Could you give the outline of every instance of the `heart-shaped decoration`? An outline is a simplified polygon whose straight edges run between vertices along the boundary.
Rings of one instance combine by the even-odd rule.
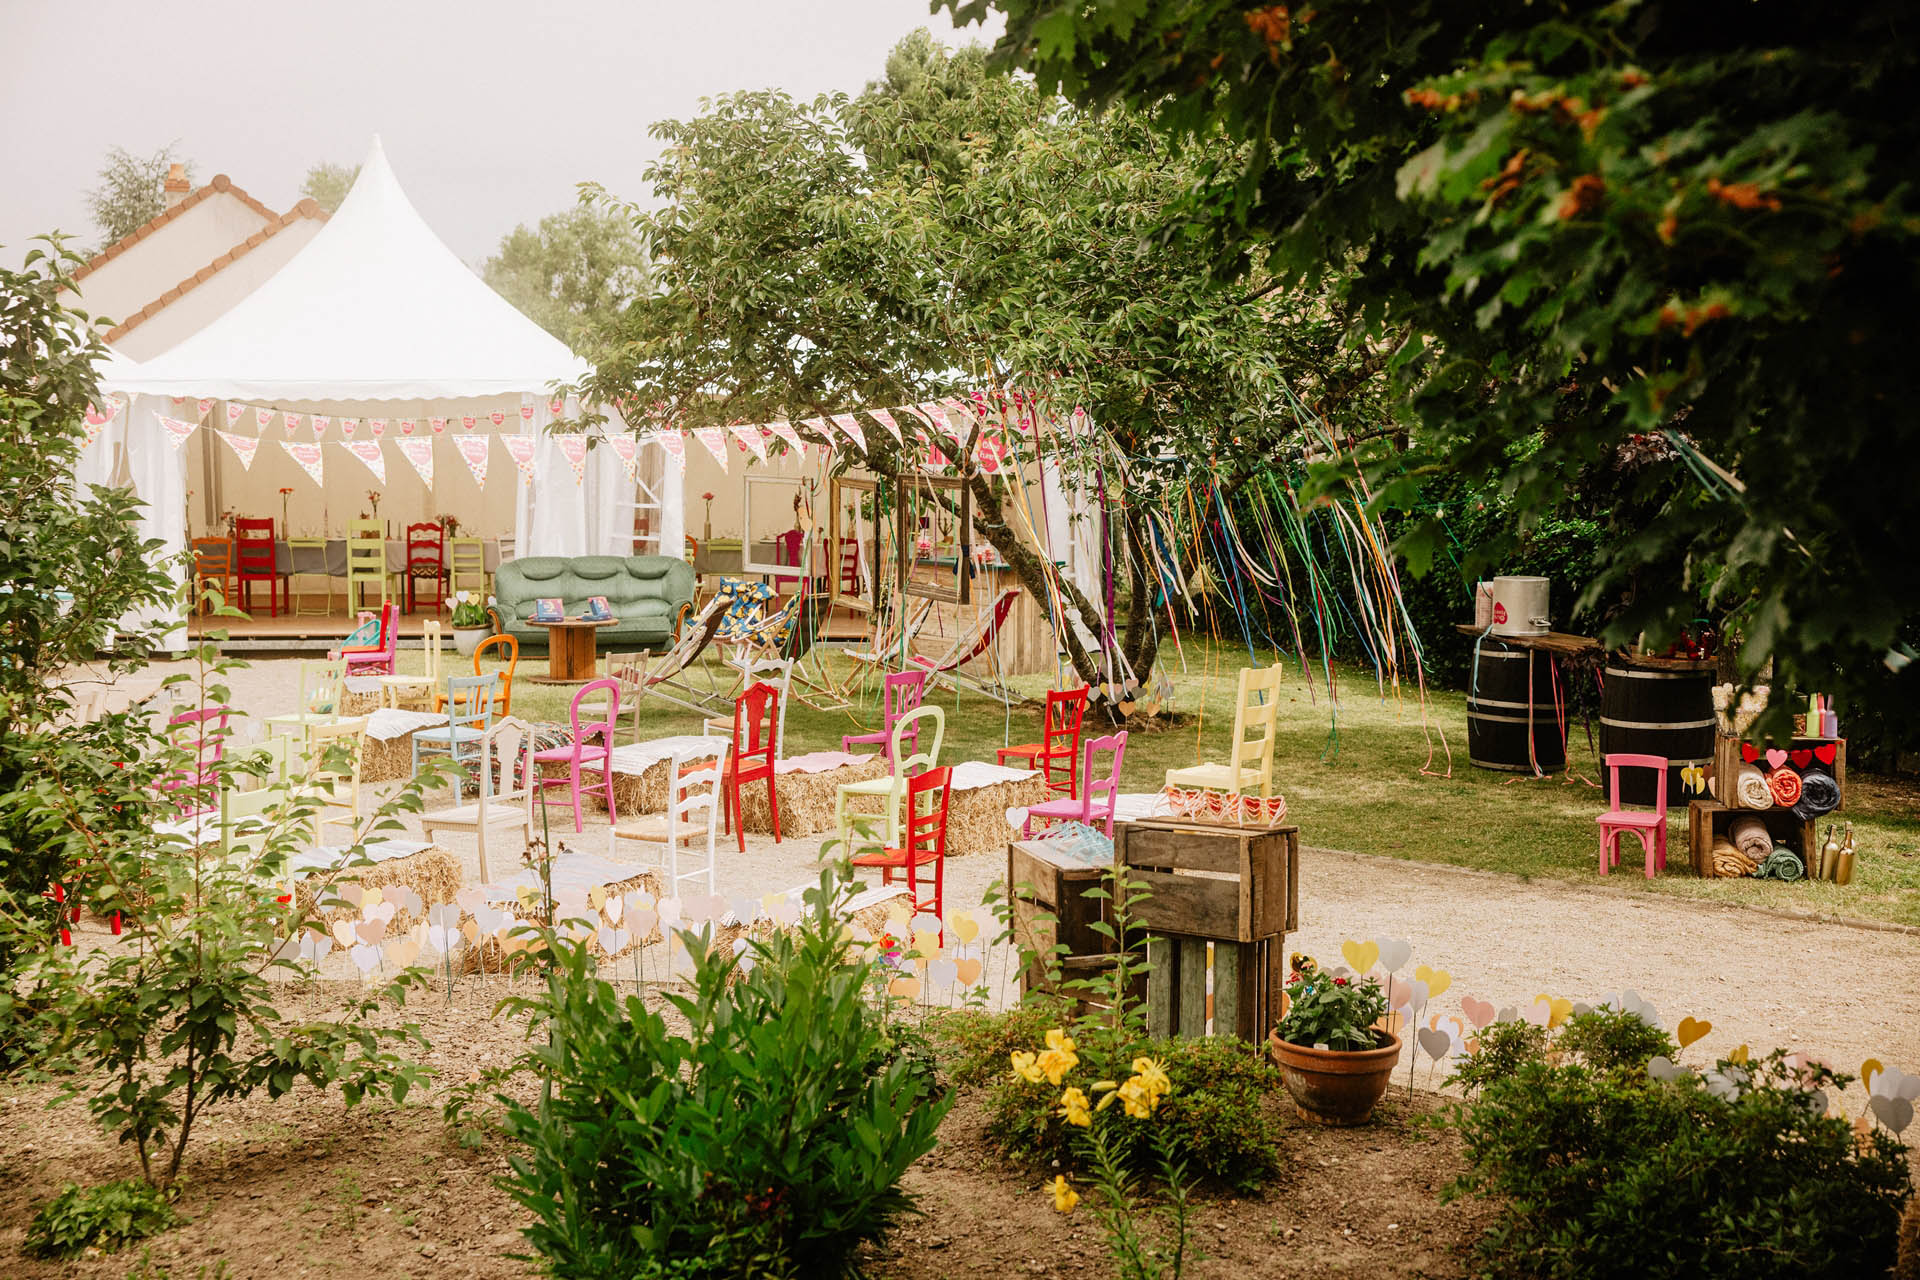
[[[919,978],[908,975],[902,975],[892,979],[888,985],[887,991],[890,996],[910,1000],[918,998],[922,989],[922,984]]]
[[[1830,766],[1835,763],[1837,756],[1837,745],[1833,743],[1826,743],[1814,748],[1814,757],[1822,763]]]
[[[450,929],[457,927],[460,914],[459,908],[451,903],[443,903],[432,908],[427,914],[429,923]]]
[[[1516,1006],[1504,1006],[1496,1013],[1495,1022],[1509,1022],[1517,1020],[1520,1016],[1520,1012]]]
[[[1562,997],[1552,997],[1547,993],[1540,993],[1535,996],[1536,1004],[1544,1003],[1548,1011],[1549,1017],[1545,1025],[1549,1027],[1557,1027],[1566,1021],[1573,1011],[1573,1005],[1570,999]]]
[[[1912,1123],[1914,1115],[1914,1104],[1908,1099],[1883,1096],[1876,1096],[1870,1099],[1869,1105],[1876,1119],[1898,1136]]]
[[[325,958],[333,948],[334,942],[331,937],[323,935],[317,936],[307,935],[302,938],[301,949],[302,958],[317,964]]]
[[[770,917],[775,923],[784,926],[792,926],[798,922],[801,912],[801,904],[791,900],[784,899],[773,908]]]
[[[1682,1019],[1676,1028],[1675,1037],[1680,1048],[1684,1049],[1709,1034],[1713,1028],[1713,1024],[1707,1020],[1697,1020],[1689,1016]]]
[[[947,989],[954,986],[958,976],[957,962],[949,959],[937,959],[930,964],[928,970],[928,980],[934,988]]]
[[[1875,1058],[1867,1058],[1861,1065],[1859,1072],[1859,1077],[1863,1086],[1871,1094],[1875,1092],[1874,1082],[1876,1077],[1885,1070],[1881,1061]]]
[[[1447,1031],[1429,1028],[1421,1028],[1417,1034],[1417,1041],[1420,1049],[1437,1062],[1446,1057],[1451,1049],[1453,1042]]]
[[[387,958],[395,966],[402,969],[409,967],[419,957],[421,950],[420,944],[411,938],[403,938],[389,944],[387,948]]]
[[[355,931],[356,922],[344,919],[333,921],[331,928],[332,937],[343,947],[350,947],[356,942]]]
[[[905,903],[898,899],[894,899],[889,905],[886,916],[887,921],[890,931],[897,933],[905,932],[911,913]]]
[[[603,951],[610,957],[618,954],[620,950],[618,943],[619,931],[609,926],[602,925],[597,931],[597,938]]]
[[[917,935],[924,932],[940,932],[942,924],[938,916],[929,913],[921,912],[911,917],[910,923],[912,931]]]
[[[629,920],[633,931],[644,938],[651,935],[658,921],[658,914],[651,907],[639,907],[632,912]]]
[[[359,941],[369,944],[377,943],[385,933],[386,927],[386,920],[376,917],[361,921],[354,927],[354,932]]]
[[[427,931],[427,943],[432,950],[443,953],[451,951],[458,936],[458,931],[439,924],[431,924]]]
[[[1376,942],[1370,941],[1364,943],[1350,939],[1342,943],[1341,951],[1344,958],[1356,973],[1364,974],[1373,968],[1380,956],[1380,948]]]
[[[980,925],[969,912],[956,912],[952,922],[952,930],[961,945],[969,944],[979,935]]]
[[[352,962],[365,974],[369,973],[380,963],[381,951],[376,945],[354,945],[349,952]]]
[[[1750,764],[1756,763],[1759,758],[1759,751],[1753,744],[1742,742],[1740,746],[1741,755],[1744,762]]]
[[[1804,1104],[1809,1112],[1815,1116],[1824,1116],[1830,1108],[1830,1100],[1825,1090],[1813,1089],[1803,1095]]]
[[[660,925],[664,928],[670,930],[680,923],[682,912],[682,904],[680,899],[673,897],[664,897],[659,901],[656,914]]]
[[[1433,969],[1423,964],[1415,968],[1415,979],[1426,983],[1430,996],[1437,997],[1449,989],[1452,981],[1450,974],[1444,970]]]
[[[1777,769],[1786,763],[1788,757],[1786,751],[1776,748],[1771,748],[1766,751],[1765,756],[1769,769]]]
[[[1811,764],[1813,757],[1811,749],[1802,748],[1789,751],[1789,758],[1796,769],[1804,770]]]
[[[914,933],[911,947],[923,957],[933,957],[941,950],[939,936],[935,930],[923,929]]]
[[[1521,1015],[1526,1022],[1539,1027],[1548,1027],[1551,1016],[1551,1001],[1543,997],[1529,1006]]]
[[[1584,1002],[1574,1002],[1572,1009],[1572,1017],[1582,1017],[1592,1012],[1594,1007]]]
[[[465,911],[471,913],[486,901],[483,889],[478,886],[468,886],[458,891],[454,898],[455,904]]]
[[[1403,1010],[1411,1007],[1413,1000],[1413,985],[1391,974],[1385,987],[1389,1006],[1393,1010]]]
[[[982,961],[976,957],[963,957],[954,961],[958,979],[962,985],[973,987],[982,978],[983,968]]]
[[[734,921],[743,924],[751,923],[760,916],[761,912],[758,902],[749,897],[742,896],[731,900],[729,910]]]
[[[1475,1029],[1483,1029],[1494,1020],[1496,1010],[1494,1004],[1490,1001],[1481,1000],[1471,996],[1463,996],[1461,1000],[1462,1010]]]
[[[605,905],[608,895],[604,885],[594,885],[589,888],[587,895],[587,902],[597,911],[601,910]]]
[[[1743,1043],[1735,1048],[1728,1056],[1728,1061],[1737,1064],[1746,1064],[1750,1059],[1750,1049],[1748,1045]]]
[[[390,885],[381,890],[381,896],[387,901],[399,908],[405,908],[409,898],[418,899],[411,890],[402,885]]]
[[[1411,1007],[1417,1013],[1424,1010],[1430,999],[1430,991],[1427,983],[1416,979],[1411,982]]]
[[[1389,972],[1396,972],[1406,965],[1411,956],[1411,947],[1409,942],[1399,939],[1378,939],[1379,959],[1383,968]]]
[[[1657,1081],[1673,1081],[1692,1074],[1691,1069],[1680,1065],[1662,1055],[1653,1057],[1647,1065],[1647,1073],[1650,1078]]]
[[[477,944],[481,931],[478,925],[474,919],[469,918],[460,925],[460,932],[470,944]]]
[[[623,917],[625,906],[625,897],[618,895],[613,895],[606,898],[601,907],[602,914],[610,924],[618,925]]]

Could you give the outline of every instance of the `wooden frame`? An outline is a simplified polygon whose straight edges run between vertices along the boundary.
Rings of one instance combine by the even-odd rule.
[[[914,475],[896,479],[896,549],[898,582],[903,596],[962,604],[971,603],[971,493],[965,482],[957,477]],[[959,494],[957,541],[956,586],[915,582],[911,576],[913,540],[908,527],[910,496],[915,490],[951,491]]]
[[[809,483],[805,476],[756,475],[749,473],[743,476],[742,573],[774,577],[797,577],[805,580],[811,577],[810,565],[783,565],[756,562],[753,558],[754,536],[754,486],[776,486],[792,490],[804,497]],[[803,538],[802,559],[806,558],[810,539]]]
[[[881,555],[881,531],[885,527],[878,507],[881,491],[878,479],[837,475],[830,478],[829,487],[829,539],[828,548],[829,608],[844,605],[855,612],[872,613],[878,601]],[[875,503],[871,552],[868,558],[870,578],[868,595],[863,597],[842,592],[838,557],[842,538],[846,533],[842,517],[842,493],[871,495]]]

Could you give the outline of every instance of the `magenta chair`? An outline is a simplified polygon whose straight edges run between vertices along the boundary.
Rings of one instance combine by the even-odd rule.
[[[613,679],[599,679],[586,684],[575,694],[570,707],[571,742],[567,745],[534,753],[537,793],[543,807],[553,803],[545,794],[550,788],[569,787],[576,832],[584,831],[581,813],[581,776],[583,764],[598,762],[602,775],[602,784],[610,822],[616,820],[610,752],[619,711],[619,685]],[[606,698],[604,719],[583,724],[581,720],[581,706],[602,692]],[[539,766],[548,763],[566,764],[569,770],[566,777],[541,777]],[[591,739],[598,739],[598,745],[589,745]]]
[[[346,659],[345,674],[349,676],[369,674],[396,674],[395,666],[400,609],[398,603],[388,602],[381,607],[379,631],[372,646],[345,646],[329,651],[329,660]]]
[[[1033,837],[1036,818],[1048,823],[1075,820],[1090,826],[1097,820],[1103,822],[1106,835],[1111,839],[1114,833],[1119,782],[1127,735],[1124,730],[1116,734],[1089,740],[1084,744],[1083,783],[1080,798],[1067,797],[1038,803],[1029,807],[1023,829],[1023,838]],[[1103,779],[1095,773],[1095,755],[1101,751],[1111,752],[1110,771]]]
[[[801,530],[793,529],[780,534],[776,539],[776,563],[800,567],[805,534]],[[777,575],[773,580],[774,590],[778,593],[788,589],[786,584],[799,585],[804,579]]]
[[[170,717],[167,728],[169,737],[175,747],[194,756],[192,763],[174,770],[157,781],[156,787],[163,792],[192,792],[211,787],[217,780],[217,766],[223,757],[230,708],[222,704],[196,710],[180,712]],[[203,796],[180,799],[182,812],[189,815],[217,809],[217,802]]]
[[[927,672],[915,669],[886,675],[883,686],[883,727],[876,732],[842,736],[842,751],[850,751],[855,744],[879,744],[883,755],[891,766],[891,735],[896,723],[920,706],[924,696]],[[918,725],[914,724],[903,738],[912,740],[913,754],[918,754]]]
[[[1609,775],[1608,795],[1620,796],[1620,772],[1622,768],[1652,768],[1657,776],[1655,807],[1651,810],[1628,809],[1618,806],[1596,817],[1600,830],[1599,871],[1604,876],[1620,861],[1620,838],[1629,832],[1639,837],[1645,854],[1645,876],[1652,879],[1666,864],[1668,758],[1644,754],[1616,753],[1607,755],[1604,760]]]

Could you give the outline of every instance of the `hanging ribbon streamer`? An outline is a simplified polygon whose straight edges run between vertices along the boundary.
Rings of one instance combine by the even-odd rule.
[[[317,486],[324,486],[324,465],[322,449],[319,445],[311,442],[283,441],[281,446],[301,467]]]
[[[433,485],[433,448],[431,439],[403,439],[396,442],[404,456],[418,474],[426,487],[431,489]]]
[[[240,462],[244,471],[249,471],[260,443],[259,437],[244,436],[224,431],[216,431],[217,435],[230,447]]]
[[[534,477],[534,460],[537,438],[530,435],[507,435],[500,437],[502,442],[523,477],[531,482]]]
[[[869,416],[875,420],[893,436],[897,444],[904,446],[904,439],[900,428],[892,413],[885,409],[867,410]]]
[[[976,460],[982,472],[989,475],[997,474],[1009,452],[1007,445],[998,434],[982,431],[976,449]]]
[[[804,461],[806,449],[805,443],[790,423],[783,420],[767,424],[767,429],[776,437],[785,442]]]
[[[854,414],[850,413],[832,415],[831,420],[852,442],[863,454],[867,448],[863,430]]]
[[[637,459],[639,443],[634,437],[625,435],[611,437],[608,442],[621,462],[624,469],[631,479],[637,483],[641,478],[639,474]]]
[[[380,484],[384,486],[388,482],[382,449],[379,441],[369,440],[341,441],[342,446],[367,466],[373,473]]]
[[[724,472],[728,469],[727,446],[725,433],[718,428],[704,427],[693,429],[695,435],[703,446],[712,454]]]
[[[188,438],[196,428],[197,424],[183,421],[161,415],[160,421],[168,436],[169,444],[177,451],[183,446]]]
[[[559,449],[573,471],[578,485],[584,479],[584,465],[588,447],[586,437],[580,434],[563,434],[554,437]]]
[[[315,415],[311,420],[314,441],[319,441],[324,439],[334,420],[330,416]]]
[[[477,485],[483,488],[489,464],[491,436],[486,434],[470,436],[454,436],[453,442]]]
[[[767,461],[767,453],[760,426],[756,424],[736,424],[729,427],[730,431],[737,440],[761,462]]]
[[[684,476],[686,468],[686,457],[684,437],[677,429],[655,433],[651,438],[657,441],[673,460],[679,473]]]

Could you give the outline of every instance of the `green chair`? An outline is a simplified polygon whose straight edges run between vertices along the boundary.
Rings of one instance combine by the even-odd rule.
[[[301,662],[295,712],[264,718],[268,733],[296,732],[304,736],[307,729],[315,725],[332,723],[340,719],[343,701],[346,659],[338,659],[324,662],[306,661]]]
[[[378,605],[387,603],[389,588],[386,543],[383,526],[378,520],[356,520],[348,522],[347,555],[347,593],[349,614],[355,609],[369,607],[367,596],[363,590],[356,601],[356,587],[377,587],[379,594]]]
[[[331,575],[327,573],[325,562],[327,542],[319,538],[288,538],[289,558],[296,566],[304,551],[306,558],[320,563],[320,569],[291,568],[288,577],[288,591],[296,616],[330,614],[331,598]],[[301,578],[318,579],[322,588],[322,604],[319,610],[308,610],[298,586]]]
[[[452,595],[464,590],[473,592],[483,602],[488,595],[483,540],[476,537],[456,537],[447,540],[448,595]]]
[[[944,730],[944,711],[938,706],[924,704],[896,720],[893,728],[889,753],[894,765],[889,776],[841,785],[837,788],[835,821],[836,837],[822,845],[822,855],[834,844],[841,846],[836,856],[848,856],[877,849],[883,850],[900,847],[901,811],[911,778],[938,765]],[[906,756],[904,740],[910,738],[918,745],[923,721],[930,721],[931,745],[927,750]],[[881,799],[883,807],[878,812],[856,809],[851,801],[861,797]]]

